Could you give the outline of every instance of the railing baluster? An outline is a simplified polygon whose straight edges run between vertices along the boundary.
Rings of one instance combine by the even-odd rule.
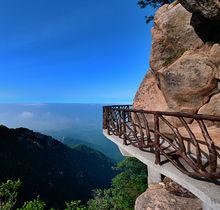
[[[134,113],[134,115],[137,120],[139,130],[140,134],[140,140],[138,140],[138,146],[139,148],[143,148],[144,144],[144,133],[142,127],[141,121],[138,115],[138,113]]]
[[[212,173],[216,171],[217,165],[217,152],[216,152],[214,144],[208,132],[203,120],[199,120],[198,123],[201,129],[203,135],[207,144],[209,152],[209,156],[210,172]]]
[[[146,132],[147,141],[151,141],[150,136],[150,131],[148,122],[144,113],[141,113],[143,124],[144,122],[144,125]]]
[[[192,141],[196,149],[196,158],[197,156],[196,162],[197,166],[201,169],[203,169],[202,162],[201,150],[200,149],[199,144],[195,136],[188,125],[184,119],[184,118],[181,117],[180,120],[186,129],[189,134]]]
[[[203,121],[220,122],[220,116],[203,115],[174,112],[146,111],[132,109],[132,106],[128,105],[117,105],[113,106],[107,106],[103,107],[103,128],[107,133],[109,135],[115,135],[122,139],[125,145],[132,145],[146,152],[150,151],[155,153],[155,164],[163,164],[167,161],[171,162],[174,166],[182,172],[190,176],[207,180],[220,180],[220,156],[219,154],[220,148],[216,146],[209,132],[210,131]],[[200,129],[204,140],[198,139],[196,134],[185,118],[190,119],[191,123],[194,119]],[[173,118],[178,119],[178,122],[181,122],[181,128],[172,123]],[[146,116],[153,116],[153,126]],[[165,130],[160,128],[164,126],[168,126]],[[165,158],[161,162],[161,154]],[[150,148],[150,150],[145,150],[146,148]]]
[[[161,162],[160,153],[160,143],[159,128],[159,118],[157,114],[155,114],[154,117],[154,133],[155,149],[155,164],[159,164]]]
[[[123,142],[126,146],[127,144],[127,138],[126,127],[126,123],[125,110],[122,111],[123,125],[122,124],[123,128],[123,140],[124,140]]]

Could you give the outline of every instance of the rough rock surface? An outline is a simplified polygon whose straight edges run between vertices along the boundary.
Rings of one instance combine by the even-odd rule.
[[[214,44],[211,49],[210,51],[210,55],[211,61],[215,64],[218,71],[217,70],[216,78],[220,80],[220,44]],[[218,77],[217,75],[218,73]]]
[[[203,44],[202,40],[198,37],[193,28],[190,24],[190,22],[192,15],[185,9],[179,4],[171,8],[167,5],[165,5],[160,8],[155,15],[154,23],[156,23],[152,29],[152,48],[150,62],[151,67],[155,72],[161,68],[177,58],[184,52],[188,49],[195,49],[199,47]]]
[[[134,101],[134,108],[152,111],[173,111],[204,114],[220,115],[220,47],[218,33],[219,16],[220,0],[209,0],[205,1],[193,0],[179,0],[182,4],[176,2],[171,5],[165,5],[160,8],[155,15],[154,26],[152,30],[152,46],[150,62],[151,70],[147,73],[136,94]],[[165,187],[157,186],[151,187],[144,193],[137,198],[135,205],[135,210],[178,210],[194,210],[202,209],[201,201],[197,198],[193,196],[183,188],[172,181],[165,182]],[[219,137],[220,133],[220,124],[207,123],[210,136],[218,147],[220,143]],[[205,141],[201,130],[196,121],[188,120],[189,127],[193,132],[196,138]],[[172,117],[168,117],[169,122],[178,128],[179,133],[186,138],[190,138],[189,133],[181,123]],[[160,122],[160,132],[167,134],[173,133],[169,127]],[[206,152],[207,146],[200,146],[203,151]],[[149,116],[148,120],[152,122],[153,118]],[[195,18],[197,14],[199,18],[199,22]],[[194,146],[190,151],[195,152]],[[210,43],[210,37],[213,38]]]
[[[154,75],[150,72],[148,72],[140,86],[139,90],[136,95],[135,98],[135,108],[138,109],[150,110],[157,111],[164,111],[168,109],[168,107],[165,99],[163,94],[159,88],[158,87],[157,81]],[[151,101],[151,103],[148,102]]]
[[[191,113],[202,113],[220,115],[220,111],[219,108],[211,107],[219,103],[215,95],[220,92],[220,45],[212,43],[205,43],[199,38],[190,24],[191,14],[180,4],[175,4],[172,7],[167,5],[162,6],[157,12],[155,16],[155,25],[152,30],[152,41],[153,39],[150,63],[152,70],[144,79],[138,91],[134,100],[134,108],[147,110],[176,111]]]
[[[167,177],[165,177],[165,179],[163,181],[165,185],[165,189],[169,192],[175,195],[185,197],[191,198],[195,198],[195,196],[190,192],[186,189],[184,188],[180,185],[175,182],[171,179]]]
[[[205,17],[205,18],[210,19],[215,19],[220,20],[220,1],[218,0],[207,0],[203,1],[199,0],[179,0],[181,3],[186,9],[192,13],[198,13]]]
[[[202,210],[202,206],[201,201],[197,198],[189,198],[185,197],[177,196],[168,192],[165,188],[157,188],[148,189],[148,190],[138,197],[135,203],[135,210]]]
[[[217,81],[215,78],[217,71],[216,65],[212,63],[210,58],[206,53],[200,52],[191,51],[187,51],[178,59],[174,63],[167,67],[161,69],[158,73],[159,78],[160,82],[161,91],[162,91],[168,104],[169,110],[174,111],[179,111],[183,112],[196,113],[199,108],[209,100],[210,95],[212,95],[215,90],[217,86]]]
[[[220,38],[220,1],[218,0],[179,0],[182,6],[190,12],[192,13],[192,17],[190,22],[193,27],[194,27],[195,31],[200,38],[204,41],[217,42],[219,42]]]
[[[138,109],[148,110],[157,111],[166,111],[168,108],[168,106],[163,94],[159,88],[158,87],[158,82],[155,76],[150,72],[148,72],[140,86],[139,90],[136,95],[135,98],[135,108]],[[153,115],[149,115],[147,116],[149,125],[152,127],[154,123],[154,117]],[[148,102],[151,101],[151,103]]]
[[[208,103],[201,107],[199,111],[197,112],[200,114],[204,114],[219,115],[220,111],[220,93],[215,95],[214,95]]]

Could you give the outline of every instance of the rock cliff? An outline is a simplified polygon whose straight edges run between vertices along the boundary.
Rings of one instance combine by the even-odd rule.
[[[135,109],[140,109],[152,111],[162,111],[194,113],[213,115],[220,115],[220,18],[220,2],[217,0],[208,0],[204,1],[194,0],[179,0],[170,5],[164,5],[156,12],[154,20],[154,25],[152,29],[152,45],[150,61],[150,68],[147,72],[136,94],[133,105]],[[135,210],[166,209],[202,209],[201,202],[196,197],[178,196],[169,192],[166,187],[151,187],[136,199]],[[209,133],[216,145],[220,146],[219,136],[220,134],[219,124],[217,122],[213,127],[212,123],[206,121],[209,131]],[[179,133],[184,136],[188,136],[185,132],[183,125],[171,116],[168,121],[178,128]],[[202,136],[201,131],[196,123],[191,120],[189,126],[197,138],[202,140]],[[160,132],[169,133],[169,131],[165,125],[160,122]],[[153,116],[148,115],[147,118],[151,127],[154,120]],[[206,152],[206,147],[202,149]]]
[[[220,30],[220,1],[218,0],[207,0],[203,1],[199,0],[179,0],[179,1],[188,11],[192,13],[191,26],[192,24],[194,28],[197,33],[203,40],[204,41],[219,42]]]
[[[159,184],[155,184],[152,186],[150,186],[148,190],[138,197],[135,203],[135,210],[202,210],[202,206],[201,202],[198,198],[194,197],[184,197],[173,194],[166,190],[165,187]]]
[[[220,6],[217,0],[214,4],[205,10],[202,10],[203,6],[196,1],[179,1],[183,4],[163,5],[156,13],[152,30],[152,47],[150,61],[150,69],[147,73],[136,94],[134,101],[134,108],[139,109],[159,111],[174,111],[192,113],[213,114],[220,115],[220,51],[219,36],[217,42],[206,42],[195,29],[192,23],[192,18],[195,13],[207,19],[214,20],[219,22],[219,10]],[[217,33],[215,30],[211,33]]]

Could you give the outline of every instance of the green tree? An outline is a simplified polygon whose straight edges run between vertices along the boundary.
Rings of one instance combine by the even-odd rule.
[[[135,201],[138,196],[146,190],[147,186],[147,171],[146,166],[135,158],[127,158],[116,166],[115,169],[119,171],[119,173],[116,177],[112,179],[112,187],[108,189],[102,190],[95,190],[93,193],[94,197],[88,201],[86,205],[81,204],[81,201],[77,201],[65,202],[66,206],[65,210],[120,210],[133,210]],[[8,210],[15,209],[15,205],[17,200],[17,191],[21,184],[20,180],[16,181],[9,180],[5,183],[0,184],[0,210]],[[23,206],[16,210],[42,210],[46,209],[46,203],[38,197],[31,201],[25,202]]]
[[[3,183],[0,184],[0,209],[3,210],[9,210],[13,208],[17,201],[17,197],[18,195],[17,191],[21,185],[21,184],[20,180],[16,181],[8,180],[7,182]]]
[[[94,193],[94,198],[89,200],[88,203],[88,210],[95,210],[93,209],[106,210],[113,209],[114,205],[113,204],[112,192],[112,188],[105,190],[95,190]]]
[[[156,9],[160,7],[165,4],[169,4],[173,2],[175,0],[138,0],[138,4],[140,8],[147,8],[145,7],[149,6],[154,9]],[[149,23],[152,19],[153,21],[154,16],[155,15],[149,14],[151,15],[147,15],[146,18],[146,22]]]
[[[121,171],[112,181],[112,187],[107,190],[96,190],[94,198],[89,200],[88,205],[88,210],[92,210],[96,209],[103,210],[133,210],[135,201],[137,197],[147,189],[147,171],[146,166],[135,158],[128,158],[123,161],[117,165],[116,169]]]
[[[0,184],[0,210],[8,210],[15,209],[15,205],[17,201],[18,192],[17,192],[20,186],[21,186],[21,182],[20,180],[16,181],[8,180],[7,182],[3,183]],[[17,208],[17,210],[44,210],[46,205],[43,201],[41,201],[39,197],[33,201],[25,202],[22,208]]]
[[[16,209],[19,210],[44,210],[46,206],[45,202],[44,202],[41,200],[40,199],[38,196],[37,199],[35,199],[32,201],[25,202],[22,208]]]
[[[66,202],[66,204],[65,202],[66,206],[65,210],[87,210],[87,208],[83,205],[82,205],[80,200],[78,200],[76,201]]]
[[[117,168],[118,170],[122,170],[122,172],[114,178],[112,182],[113,188],[112,192],[113,196],[113,202],[115,206],[116,209],[129,210],[129,209],[133,210],[134,204],[137,197],[147,189],[147,167],[142,163],[136,159],[134,158],[127,158],[122,162],[118,164]]]

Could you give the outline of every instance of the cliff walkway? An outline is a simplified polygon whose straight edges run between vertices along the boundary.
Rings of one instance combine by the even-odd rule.
[[[107,106],[103,107],[103,128],[108,136],[114,136],[122,140],[124,146],[132,146],[144,152],[153,154],[155,164],[162,166],[170,162],[174,166],[183,173],[191,177],[202,180],[214,182],[216,184],[220,184],[220,116],[216,116],[195,114],[191,114],[176,112],[167,112],[153,111],[135,110],[129,105],[117,105],[113,106]]]

